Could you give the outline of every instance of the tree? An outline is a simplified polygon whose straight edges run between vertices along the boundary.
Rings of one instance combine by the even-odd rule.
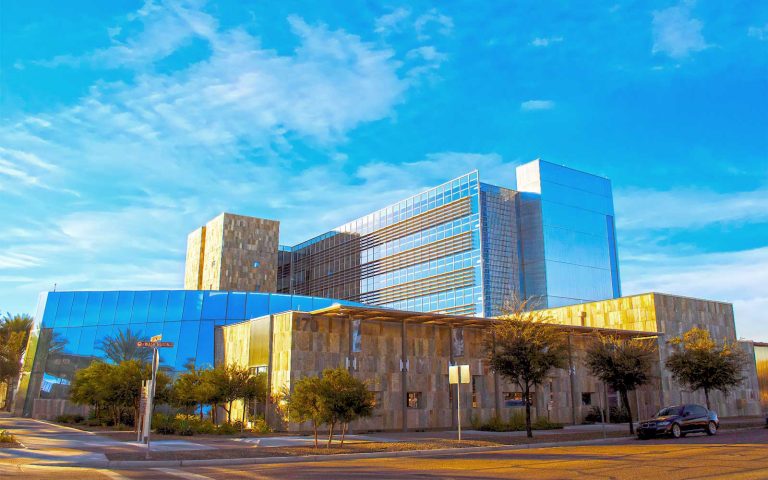
[[[311,421],[314,434],[314,447],[318,448],[318,428],[327,420],[327,412],[325,403],[323,399],[323,383],[320,378],[311,376],[302,378],[296,382],[291,393],[284,395],[286,418],[290,421],[300,423]]]
[[[247,378],[243,387],[241,394],[244,403],[243,408],[242,424],[246,424],[246,413],[249,409],[249,405],[254,401],[264,404],[266,404],[267,390],[267,375],[265,372],[261,372]]]
[[[531,390],[541,384],[553,369],[564,367],[567,359],[567,346],[565,334],[554,325],[547,323],[552,319],[540,311],[532,310],[535,301],[529,300],[514,300],[504,307],[505,313],[496,319],[487,332],[484,340],[488,359],[491,368],[511,382],[517,384],[521,389],[526,400],[525,411],[527,436],[532,439],[530,403],[529,401]]]
[[[335,423],[340,423],[341,429],[341,442],[339,446],[343,447],[346,432],[350,422],[362,417],[368,417],[373,413],[374,405],[374,396],[365,383],[353,377],[348,370],[341,368],[323,370],[322,378],[322,400],[325,406],[327,421],[329,425],[329,433],[328,446],[329,448],[333,437]]]
[[[4,407],[9,409],[13,398],[15,380],[21,372],[21,363],[26,349],[33,323],[33,318],[27,314],[19,314],[13,315],[7,312],[0,322],[0,382],[5,383],[7,387]]]
[[[231,423],[231,418],[232,402],[242,398],[250,373],[248,368],[233,365],[218,365],[213,369],[205,372],[204,381],[208,382],[214,387],[209,400],[216,406],[220,404],[227,414],[227,423]]]
[[[209,396],[205,390],[208,386],[204,384],[202,370],[195,369],[194,364],[190,364],[186,372],[179,374],[174,382],[172,390],[172,402],[175,406],[188,408],[198,406],[201,420],[203,419],[203,407],[206,400]]]
[[[132,332],[129,326],[125,331],[119,330],[116,336],[107,336],[99,343],[98,348],[104,352],[105,356],[111,360],[116,364],[130,360],[136,360],[146,363],[150,361],[152,353],[151,349],[137,346],[137,342],[147,340],[147,338],[140,335],[140,332]]]
[[[744,379],[743,370],[747,362],[746,354],[741,350],[736,342],[729,343],[725,340],[720,347],[711,339],[708,331],[697,328],[693,328],[680,337],[674,338],[668,342],[675,348],[666,361],[666,367],[671,373],[676,382],[687,387],[692,391],[704,390],[707,408],[711,408],[709,394],[711,390],[718,390],[727,395],[730,389],[740,384]]]
[[[628,398],[628,391],[634,390],[648,382],[655,347],[653,343],[645,340],[623,339],[617,336],[608,336],[598,335],[597,339],[588,348],[586,352],[586,365],[593,375],[618,392],[627,411],[629,419],[629,432],[634,435],[634,430],[630,405]]]
[[[77,372],[73,380],[70,390],[70,399],[75,403],[96,406],[107,409],[111,415],[116,426],[127,416],[129,421],[135,423],[139,413],[140,398],[142,381],[151,378],[151,368],[148,364],[135,360],[124,361],[116,365],[110,364],[98,360],[93,362],[87,367]],[[168,386],[171,380],[164,372],[158,371],[156,380],[154,404],[166,403],[168,396]]]

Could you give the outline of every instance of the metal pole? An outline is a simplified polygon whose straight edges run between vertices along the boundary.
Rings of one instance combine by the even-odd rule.
[[[603,395],[601,391],[601,384],[599,383],[597,384],[598,388],[598,392],[600,399],[601,422],[602,428],[603,438],[607,438],[606,437],[605,412],[604,407]]]
[[[461,406],[460,397],[461,373],[461,369],[459,366],[458,378],[459,376],[459,383],[457,383],[457,409],[458,431],[458,441],[461,442]]]
[[[152,373],[151,371],[152,377],[151,384],[149,388],[147,403],[146,422],[145,421],[146,429],[147,446],[146,453],[146,459],[150,459],[150,444],[151,424],[151,420],[153,401],[155,393],[156,376],[159,360],[159,354],[158,349],[156,346],[153,350]]]

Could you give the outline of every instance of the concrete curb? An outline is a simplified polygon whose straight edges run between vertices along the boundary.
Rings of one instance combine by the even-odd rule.
[[[341,461],[351,459],[413,457],[459,455],[499,451],[517,450],[600,444],[622,441],[632,438],[628,436],[611,438],[558,442],[546,442],[530,444],[491,446],[493,447],[473,447],[424,450],[414,450],[390,452],[354,453],[345,454],[272,457],[214,459],[186,460],[150,460],[144,461],[138,460],[122,461],[64,462],[36,463],[35,465],[117,469],[210,466],[245,465],[295,463],[330,461]]]

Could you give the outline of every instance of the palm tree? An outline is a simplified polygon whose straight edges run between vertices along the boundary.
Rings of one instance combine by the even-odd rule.
[[[5,383],[7,388],[4,403],[6,409],[10,408],[13,397],[13,389],[21,369],[21,362],[26,349],[33,323],[33,318],[27,314],[12,314],[8,312],[0,321],[0,382]]]
[[[125,331],[119,330],[115,336],[108,336],[101,340],[98,347],[106,356],[116,364],[128,360],[137,360],[143,362],[149,362],[152,353],[150,349],[138,347],[136,342],[147,340],[146,337],[142,337],[140,332],[132,332],[129,327]]]
[[[26,346],[33,324],[33,316],[24,313],[15,315],[7,312],[0,322],[0,338],[6,338],[12,333],[24,333],[23,344]]]

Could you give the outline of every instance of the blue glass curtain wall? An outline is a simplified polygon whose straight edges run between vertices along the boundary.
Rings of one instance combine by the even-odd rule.
[[[281,294],[217,291],[159,290],[144,291],[50,292],[41,296],[42,317],[40,339],[34,361],[43,366],[39,392],[42,398],[67,398],[69,385],[76,371],[97,359],[109,361],[103,349],[106,339],[130,335],[143,339],[162,334],[164,341],[174,342],[174,347],[160,350],[161,366],[173,371],[183,371],[190,361],[197,367],[213,366],[214,358],[214,326],[233,324],[264,315],[291,310],[311,311],[336,304],[360,305],[356,303],[332,299]],[[42,371],[39,366],[32,371]]]

